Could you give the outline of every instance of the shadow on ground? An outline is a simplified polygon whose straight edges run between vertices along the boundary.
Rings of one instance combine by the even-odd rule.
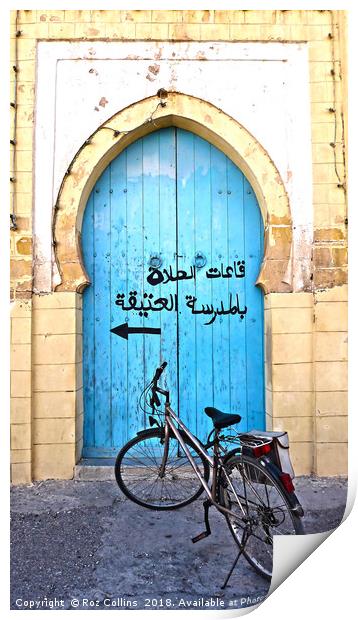
[[[236,550],[230,533],[222,516],[211,511],[212,535],[193,546],[190,538],[203,530],[203,515],[202,500],[174,512],[153,512],[125,500],[114,481],[48,481],[24,486],[13,487],[11,491],[11,609],[28,609],[32,600],[34,608],[45,608],[51,605],[56,609],[91,608],[122,609],[183,609],[188,608],[203,609],[233,608],[251,606],[266,596],[270,585],[256,573],[245,560],[241,560],[224,594],[220,588],[235,557]],[[304,523],[306,533],[323,532],[338,526],[344,514],[347,490],[346,479],[296,478],[296,488],[306,512]]]

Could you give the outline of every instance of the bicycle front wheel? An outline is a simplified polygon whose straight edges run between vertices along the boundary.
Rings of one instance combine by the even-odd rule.
[[[203,485],[195,473],[184,451],[176,437],[170,433],[168,455],[163,476],[159,475],[164,451],[164,429],[157,428],[139,434],[125,445],[118,454],[115,466],[115,477],[120,488],[127,497],[138,504],[147,508],[157,510],[171,510],[185,506],[198,498],[203,491]],[[209,481],[210,469],[209,464],[191,443],[183,436],[184,441],[200,472],[205,481]]]
[[[233,455],[225,464],[225,469],[235,491],[237,498],[222,474],[221,483],[219,492],[220,502],[239,516],[237,520],[229,515],[226,517],[231,533],[238,544],[242,544],[245,520],[250,522],[249,535],[244,548],[243,553],[247,560],[260,575],[270,581],[272,574],[273,550],[273,535],[287,535],[304,534],[304,529],[300,518],[293,513],[282,489],[273,476],[255,459],[245,455]]]

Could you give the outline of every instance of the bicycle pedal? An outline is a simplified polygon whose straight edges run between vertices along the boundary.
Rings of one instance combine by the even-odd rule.
[[[209,531],[205,531],[192,538],[192,542],[195,543],[209,536],[212,533]]]

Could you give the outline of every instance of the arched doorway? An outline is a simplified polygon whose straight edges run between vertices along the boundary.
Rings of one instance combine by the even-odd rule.
[[[263,300],[261,288],[255,286],[263,256],[263,227],[261,213],[252,187],[242,173],[224,153],[202,138],[184,129],[168,127],[143,137],[130,145],[110,163],[96,183],[88,200],[82,227],[82,245],[84,262],[91,284],[83,293],[84,435],[84,457],[113,456],[124,442],[147,423],[146,415],[138,408],[138,397],[161,360],[169,361],[166,377],[173,407],[199,437],[204,440],[211,424],[202,411],[208,404],[243,415],[241,429],[264,428],[265,413],[264,400]],[[160,327],[161,334],[129,334],[127,339],[115,335],[109,330],[125,323],[135,328]]]

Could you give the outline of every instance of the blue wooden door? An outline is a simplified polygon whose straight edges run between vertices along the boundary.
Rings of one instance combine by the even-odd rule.
[[[114,456],[119,448],[140,429],[148,425],[147,416],[138,405],[140,395],[159,363],[165,359],[169,364],[162,382],[170,389],[172,407],[203,441],[211,428],[211,422],[203,412],[205,406],[215,406],[227,412],[239,412],[243,418],[239,429],[264,428],[263,298],[260,290],[255,284],[263,254],[263,229],[260,211],[252,188],[239,169],[218,149],[190,132],[167,127],[133,143],[110,164],[96,184],[88,201],[83,221],[82,242],[85,265],[91,281],[83,296],[83,349],[85,421],[83,454],[87,457]],[[130,328],[160,327],[161,334],[129,334],[127,340],[116,335],[109,330],[126,322]]]

